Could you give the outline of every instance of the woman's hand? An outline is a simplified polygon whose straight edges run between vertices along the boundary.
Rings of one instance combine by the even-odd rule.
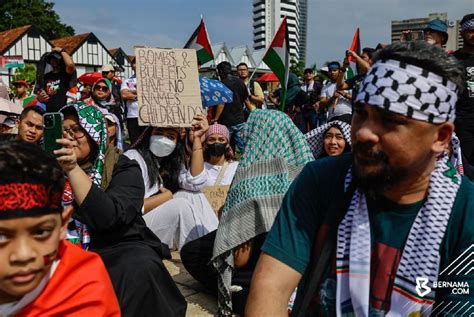
[[[64,131],[62,139],[58,139],[55,141],[63,147],[53,152],[57,157],[58,162],[66,174],[68,173],[78,166],[77,162],[77,158],[74,149],[77,145],[77,141],[70,137],[71,136]]]
[[[200,140],[202,144],[206,132],[208,131],[209,125],[206,117],[202,114],[196,114],[193,119],[192,126],[189,132],[189,140],[191,144],[194,144],[195,139],[196,140]]]

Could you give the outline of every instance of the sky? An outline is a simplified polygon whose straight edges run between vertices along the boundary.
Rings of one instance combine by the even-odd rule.
[[[83,0],[79,1],[57,0],[54,8],[60,16],[62,22],[71,25],[78,34],[92,31],[107,48],[121,47],[129,54],[133,54],[133,45],[143,45],[151,47],[182,47],[199,23],[202,13],[212,44],[224,42],[230,47],[245,44],[252,48],[253,43],[252,30],[252,0],[107,0]],[[355,1],[343,0],[308,0],[307,58],[305,63],[309,66],[315,63],[320,67],[328,60],[342,60],[346,49],[350,46],[356,27],[360,28],[361,47],[374,47],[379,43],[390,43],[391,21],[414,18],[427,17],[429,13],[440,12],[447,12],[450,20],[461,19],[463,15],[474,12],[474,0],[359,0]]]

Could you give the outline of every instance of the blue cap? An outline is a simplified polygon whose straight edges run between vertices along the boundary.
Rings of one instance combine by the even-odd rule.
[[[446,22],[439,19],[434,19],[428,23],[425,29],[426,30],[428,29],[433,30],[438,32],[443,33],[447,36],[448,36],[447,30],[447,26]]]

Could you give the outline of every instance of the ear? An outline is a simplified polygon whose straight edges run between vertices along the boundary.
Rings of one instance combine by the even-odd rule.
[[[66,232],[69,221],[72,216],[74,209],[72,205],[70,205],[65,207],[64,207],[63,211],[61,215],[62,224],[61,227],[61,234],[60,239],[63,240],[66,238]]]
[[[433,152],[439,154],[445,151],[445,149],[449,146],[454,130],[454,124],[451,122],[446,122],[436,127],[436,138],[431,148]]]

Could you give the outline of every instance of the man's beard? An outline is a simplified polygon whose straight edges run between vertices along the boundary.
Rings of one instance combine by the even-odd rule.
[[[369,143],[355,143],[352,148],[353,156],[353,165],[352,172],[356,187],[363,191],[366,194],[374,198],[381,195],[388,190],[401,183],[407,177],[408,173],[406,169],[390,165],[388,156],[382,152],[373,150],[373,145]],[[358,162],[357,158],[357,154],[362,154],[365,158],[369,160],[369,163],[362,162]]]

